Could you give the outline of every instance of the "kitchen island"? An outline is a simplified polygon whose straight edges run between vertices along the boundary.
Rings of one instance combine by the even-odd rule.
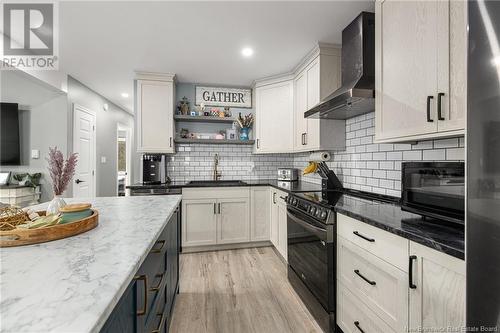
[[[118,197],[96,198],[91,200],[79,199],[67,199],[67,203],[76,202],[91,202],[94,208],[99,211],[99,224],[95,229],[70,238],[34,245],[9,248],[2,248],[0,252],[1,265],[0,270],[0,332],[99,332],[131,282],[172,217],[176,213],[181,199],[179,195],[149,197]],[[48,203],[35,206],[37,210],[45,209]]]

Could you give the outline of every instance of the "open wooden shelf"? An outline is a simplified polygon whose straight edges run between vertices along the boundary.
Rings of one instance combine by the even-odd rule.
[[[239,140],[217,139],[199,139],[181,138],[178,138],[174,139],[175,144],[176,143],[207,144],[223,144],[244,145],[253,145],[255,141],[256,140],[249,140],[245,141]]]
[[[174,120],[180,122],[198,122],[211,123],[209,122],[216,123],[231,123],[235,121],[236,119],[232,117],[226,117],[204,116],[199,116],[179,115],[174,115]]]

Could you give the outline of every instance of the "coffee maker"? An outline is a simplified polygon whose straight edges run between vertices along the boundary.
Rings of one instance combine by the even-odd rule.
[[[165,183],[166,181],[165,155],[157,154],[144,154],[142,157],[142,164],[143,176],[142,178],[143,184],[148,184],[148,185]]]

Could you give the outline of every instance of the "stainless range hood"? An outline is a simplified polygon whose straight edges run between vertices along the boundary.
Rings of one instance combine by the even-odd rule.
[[[325,98],[317,105],[303,114],[305,118],[345,119],[373,111],[375,107],[375,18],[373,13],[363,12],[342,31],[342,56],[341,60],[342,66],[342,83],[341,87]]]

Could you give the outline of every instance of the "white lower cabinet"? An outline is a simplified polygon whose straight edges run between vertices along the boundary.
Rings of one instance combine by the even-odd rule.
[[[414,259],[412,272],[414,288],[410,288],[410,331],[415,332],[444,332],[443,328],[448,328],[445,332],[463,332],[465,325],[465,262],[461,260],[416,243],[410,241],[410,254]]]
[[[250,241],[249,202],[248,197],[244,197],[240,198],[235,198],[217,199],[217,211],[218,215],[217,220],[217,229],[218,233],[217,238],[217,243],[219,244],[238,243]]]
[[[287,219],[286,204],[284,198],[288,195],[284,192],[273,188],[271,190],[271,242],[278,251],[285,261],[287,260]]]
[[[250,208],[251,216],[251,220],[250,237],[251,241],[270,241],[270,225],[271,211],[270,190],[268,186],[263,186],[261,187],[257,187],[251,188],[250,192],[251,210]]]
[[[215,200],[211,199],[187,199],[182,201],[182,245],[186,247],[192,246],[211,245],[215,245],[217,241],[216,224],[217,226],[216,204]]]
[[[271,236],[271,213],[270,188],[266,186],[252,188],[248,187],[233,187],[187,188],[183,189],[182,212],[182,244],[183,248],[210,246],[206,249],[212,249],[218,245],[224,245],[226,249],[228,244],[236,244],[269,241]]]
[[[337,325],[341,328],[344,333],[399,333],[404,331],[397,332],[393,330],[382,320],[366,305],[346,287],[342,283],[338,283],[337,292]]]
[[[338,213],[337,258],[337,324],[345,333],[374,332],[462,332],[465,324],[465,265],[464,261],[374,227]],[[406,256],[406,267],[402,266],[402,258]]]

